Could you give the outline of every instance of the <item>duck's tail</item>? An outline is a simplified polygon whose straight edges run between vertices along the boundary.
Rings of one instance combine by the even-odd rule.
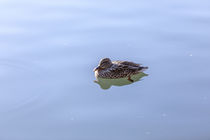
[[[146,70],[147,69],[149,68],[147,67],[143,67],[141,66],[137,69],[141,72],[142,72]]]

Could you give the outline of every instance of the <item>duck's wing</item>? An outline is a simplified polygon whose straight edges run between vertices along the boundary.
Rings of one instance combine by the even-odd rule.
[[[120,64],[114,64],[109,70],[110,73],[112,77],[117,78],[125,77],[131,74],[133,74],[137,72],[138,72],[140,67],[136,67],[128,65]]]
[[[134,63],[135,62],[125,61],[114,61],[111,63],[118,65],[122,65],[136,67],[140,67],[140,64]]]

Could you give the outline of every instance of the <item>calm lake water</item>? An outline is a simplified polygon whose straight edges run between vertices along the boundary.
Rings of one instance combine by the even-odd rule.
[[[0,140],[7,140],[210,140],[210,130],[210,0],[172,0],[168,1],[162,0],[132,0],[128,1],[120,0],[61,0],[57,1],[43,0],[32,1],[22,0],[0,0],[0,117]],[[149,75],[144,77],[140,81],[124,86],[113,86],[105,90],[95,83],[93,68],[98,65],[99,60],[107,56],[113,60],[127,60],[137,62],[149,67],[145,73]]]

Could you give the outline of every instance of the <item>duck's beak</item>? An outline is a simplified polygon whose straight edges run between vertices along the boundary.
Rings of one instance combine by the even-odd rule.
[[[94,72],[98,70],[100,70],[100,66],[97,67],[93,69],[95,70],[93,70]]]

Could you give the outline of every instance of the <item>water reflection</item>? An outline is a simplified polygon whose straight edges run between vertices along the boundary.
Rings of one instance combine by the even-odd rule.
[[[97,78],[94,82],[98,84],[99,84],[102,89],[109,89],[112,85],[115,86],[123,86],[128,85],[141,80],[143,77],[147,76],[149,75],[142,72],[139,73],[132,76],[131,75],[131,80],[132,78],[133,82],[129,81],[127,77],[123,78],[113,79],[111,79]]]

